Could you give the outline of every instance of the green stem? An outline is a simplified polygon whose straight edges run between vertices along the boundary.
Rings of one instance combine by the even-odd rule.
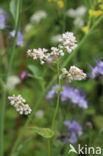
[[[3,156],[4,154],[4,126],[5,114],[6,100],[7,91],[6,88],[3,88],[2,98],[2,102],[0,110],[0,156]],[[16,31],[12,47],[11,52],[11,57],[9,63],[8,70],[6,78],[6,83],[9,75],[10,75],[13,63],[14,56],[15,52],[16,43],[17,39],[17,35],[19,26],[20,9],[21,9],[21,0],[18,0],[17,3],[17,10],[16,14],[17,12],[16,19],[16,23],[15,27]]]
[[[42,93],[38,101],[35,105],[35,106],[32,111],[32,113],[26,122],[24,126],[23,128],[22,126],[21,132],[18,137],[12,149],[11,155],[12,154],[15,152],[18,145],[22,139],[25,132],[25,130],[33,116],[35,111],[42,105],[42,102],[40,102],[44,99],[43,98],[52,85],[54,84],[57,78],[57,75],[55,75],[48,85],[46,89],[45,88],[45,92]],[[100,22],[103,18],[103,16],[99,18],[95,23],[90,30],[83,38],[80,42],[78,46],[74,52],[66,59],[62,65],[62,68],[66,66],[70,60],[80,48],[84,42],[90,34],[90,33]]]
[[[4,154],[4,119],[5,111],[6,97],[6,91],[4,88],[2,96],[2,102],[0,110],[0,156],[3,156]]]
[[[19,29],[20,17],[20,13],[22,0],[18,0],[17,3],[16,15],[15,28],[15,34],[13,44],[11,51],[11,56],[9,62],[8,70],[7,77],[11,74],[12,70],[12,67],[15,54],[15,50],[17,38],[18,33]]]
[[[60,77],[59,79],[60,73],[59,60],[58,58],[57,63],[57,71],[58,75],[59,87],[58,93],[56,106],[53,117],[52,122],[52,127],[51,125],[52,130],[54,130],[55,124],[55,122],[57,114],[59,108],[60,96],[61,82]]]
[[[48,156],[50,156],[51,155],[50,150],[50,139],[48,139]]]

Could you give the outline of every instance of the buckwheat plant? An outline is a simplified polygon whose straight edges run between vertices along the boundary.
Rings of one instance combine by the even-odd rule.
[[[53,116],[51,124],[51,127],[52,131],[55,131],[55,123],[57,114],[59,107],[60,97],[60,93],[62,89],[62,86],[61,81],[66,78],[68,79],[68,82],[70,82],[74,80],[82,80],[86,78],[86,74],[80,69],[75,66],[71,66],[68,72],[66,69],[66,68],[61,69],[61,61],[63,56],[67,53],[68,53],[68,55],[73,52],[73,51],[77,46],[76,41],[77,43],[76,38],[73,33],[74,32],[66,32],[65,34],[64,32],[59,40],[59,44],[58,47],[51,47],[50,52],[49,51],[49,50],[42,48],[44,49],[39,48],[39,49],[28,50],[27,52],[27,56],[32,57],[35,61],[35,59],[39,59],[42,65],[43,64],[47,61],[48,58],[54,58],[55,62],[53,63],[56,63],[57,67],[58,82],[59,84],[58,92],[57,101]],[[50,138],[48,141],[48,156],[50,155]],[[61,75],[61,71],[62,69],[62,73]]]

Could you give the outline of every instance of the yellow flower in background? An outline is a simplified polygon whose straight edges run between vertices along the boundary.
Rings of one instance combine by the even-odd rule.
[[[89,29],[88,30],[88,26],[84,26],[84,28],[83,26],[81,30],[85,33],[87,33]]]
[[[63,0],[59,0],[58,3],[57,3],[60,8],[63,8],[64,7],[64,3]]]
[[[98,11],[94,11],[94,16],[96,17],[100,16],[103,12],[100,10],[96,10]]]
[[[98,17],[99,16],[103,13],[101,10],[89,10],[89,16],[90,18],[94,17]]]
[[[64,7],[64,3],[63,0],[48,0],[48,2],[56,2],[59,7],[59,8],[63,8]]]

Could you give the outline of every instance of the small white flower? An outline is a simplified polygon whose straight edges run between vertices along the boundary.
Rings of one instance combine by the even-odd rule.
[[[14,75],[10,76],[9,75],[7,82],[7,89],[10,90],[14,89],[16,85],[17,85],[21,82],[19,78],[20,77],[18,77]]]
[[[77,42],[75,37],[73,33],[71,32],[66,32],[66,34],[65,32],[59,40],[60,44],[59,43],[59,48],[69,53],[71,53],[77,46],[76,42]]]
[[[39,119],[43,118],[44,114],[43,110],[39,110],[35,113],[35,117]]]
[[[68,72],[65,67],[64,69],[63,67],[62,72],[62,73],[59,78],[62,79],[63,79],[67,78],[69,81],[70,82],[74,80],[82,80],[86,78],[86,74],[80,69],[75,66],[71,66]]]
[[[29,49],[27,52],[27,56],[32,57],[34,60],[39,59],[40,59],[41,64],[44,64],[46,60],[50,57],[50,53],[48,53],[48,50],[44,48],[43,49],[40,48],[31,50]]]
[[[29,32],[33,27],[34,26],[30,23],[26,25],[25,28],[25,32]]]
[[[23,99],[21,95],[18,95],[17,98],[14,94],[13,96],[9,96],[8,99],[10,100],[10,104],[14,106],[15,107],[17,112],[19,112],[20,115],[25,114],[26,115],[30,114],[32,110],[31,109],[28,104],[25,104],[26,100],[24,98]]]
[[[84,16],[84,15],[86,12],[86,7],[85,6],[81,6],[76,9],[70,8],[67,12],[67,16],[74,18],[80,17],[79,18],[83,16]]]
[[[33,23],[38,23],[42,20],[40,19],[43,19],[47,17],[47,13],[45,11],[41,10],[40,10],[36,12],[31,16],[30,22],[31,21]]]
[[[60,34],[58,34],[54,36],[51,38],[52,43],[53,42],[54,43],[58,43],[60,38],[61,38],[62,35]]]
[[[74,19],[74,22],[73,22],[76,27],[78,26],[80,28],[84,26],[84,20],[83,19],[78,17],[79,18]]]
[[[81,6],[76,9],[76,13],[80,18],[80,16],[84,16],[84,15],[86,12],[86,7],[82,5],[83,6]]]

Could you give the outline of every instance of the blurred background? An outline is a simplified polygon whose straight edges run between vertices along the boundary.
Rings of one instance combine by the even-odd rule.
[[[61,92],[60,103],[60,107],[56,121],[56,134],[52,140],[52,156],[68,156],[67,152],[69,148],[70,143],[76,147],[78,144],[96,147],[98,146],[103,147],[103,75],[103,20],[101,20],[103,15],[103,4],[102,0],[62,0],[32,0],[26,1],[22,1],[21,15],[19,20],[20,24],[19,31],[17,37],[14,60],[13,59],[12,72],[7,81],[7,85],[8,95],[16,94],[15,95],[21,94],[33,109],[42,95],[42,99],[35,111],[32,120],[29,125],[43,127],[50,127],[53,113],[56,105],[57,94],[56,90],[58,87],[58,81],[53,79],[57,73],[55,65],[50,62],[41,65],[39,61],[35,61],[31,58],[27,58],[26,52],[28,49],[39,48],[45,48],[49,49],[58,45],[58,41],[62,33],[69,31],[73,32],[76,37],[79,48],[76,50],[75,54],[65,55],[62,60],[61,64],[65,63],[68,58],[72,55],[71,59],[66,64],[67,70],[71,65],[75,65],[87,73],[87,79],[79,82],[76,81],[68,85],[68,81],[63,83],[63,91]],[[1,0],[0,5],[0,76],[5,81],[6,72],[8,69],[9,59],[11,55],[11,48],[15,34],[14,21],[11,10],[11,0]],[[20,132],[20,129],[24,124],[28,117],[26,116],[20,116],[16,110],[12,107],[7,99],[6,109],[4,145],[5,151],[5,156],[9,156],[12,148]],[[18,147],[15,155],[24,156],[47,156],[47,140],[43,138],[34,132],[26,131],[22,140]],[[0,85],[0,97],[2,96],[2,88]],[[1,97],[0,99],[0,104],[2,104]],[[50,86],[50,82],[52,82]]]

